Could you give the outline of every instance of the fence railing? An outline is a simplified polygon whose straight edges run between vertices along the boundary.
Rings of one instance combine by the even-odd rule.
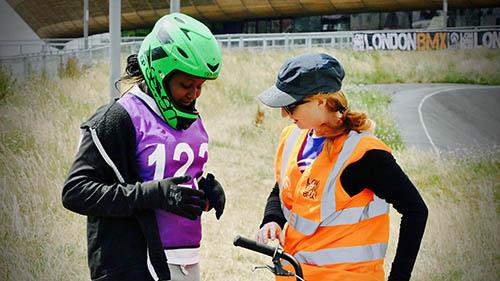
[[[99,36],[97,37],[90,37],[88,40],[87,48],[85,48],[85,42],[83,38],[57,38],[34,40],[0,40],[0,58],[6,57],[50,54],[62,53],[72,51],[79,51],[89,49],[94,49],[108,46],[110,43],[108,36]],[[132,43],[136,42],[140,44],[145,37],[122,37],[122,44]]]
[[[32,76],[38,76],[43,74],[47,77],[55,78],[59,76],[60,70],[68,64],[68,60],[75,59],[81,68],[83,65],[90,66],[94,65],[104,60],[109,57],[109,44],[86,49],[78,49],[55,51],[33,54],[20,55],[4,57],[0,57],[0,67],[11,73],[17,80],[23,80]],[[129,42],[123,42],[121,45],[121,51],[124,53],[137,53],[141,43]]]
[[[298,33],[243,34],[228,34],[215,36],[222,48],[235,50],[240,49],[286,49],[323,47],[327,48],[363,50],[378,46],[374,43],[383,43],[380,38],[389,40],[387,34],[418,33],[430,34],[426,39],[431,44],[437,44],[437,39],[431,34],[444,33],[452,35],[458,34],[483,33],[487,31],[491,33],[487,39],[500,49],[500,34],[500,26],[457,28],[449,28],[445,30],[435,29],[429,29],[354,31],[328,32]],[[83,38],[73,39],[63,38],[49,39],[34,41],[0,41],[0,65],[4,68],[8,68],[17,77],[24,79],[32,73],[44,73],[52,77],[56,76],[60,67],[65,65],[69,58],[75,58],[80,64],[91,65],[103,59],[109,55],[109,37],[105,34],[93,36],[88,38],[88,49],[84,48],[85,43]],[[128,53],[137,52],[144,37],[122,37],[122,53]],[[416,40],[416,36],[397,37],[392,35],[392,39],[397,40],[411,39]],[[376,40],[370,46],[370,42],[362,46],[367,40]],[[381,37],[373,34],[386,34]],[[402,42],[398,43],[412,44],[412,42]]]
[[[352,32],[316,32],[314,33],[282,33],[260,34],[238,34],[216,35],[216,39],[220,42],[221,46],[225,48],[246,48],[257,49],[280,48],[288,49],[300,47],[301,48],[323,47],[342,48],[352,48]]]

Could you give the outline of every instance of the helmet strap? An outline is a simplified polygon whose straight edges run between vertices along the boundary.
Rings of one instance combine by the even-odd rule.
[[[155,69],[151,66],[147,68],[145,75],[149,75],[145,80],[148,87],[148,91],[155,101],[165,122],[174,129],[179,130],[184,130],[190,127],[191,124],[196,121],[199,116],[198,111],[191,112],[183,110],[175,105],[169,88],[162,85],[161,81],[155,79],[154,75],[153,75]],[[163,78],[168,80],[168,77]]]

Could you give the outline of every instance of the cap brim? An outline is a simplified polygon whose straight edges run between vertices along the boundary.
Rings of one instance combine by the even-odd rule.
[[[273,86],[262,92],[258,97],[259,100],[264,104],[270,107],[277,108],[278,108],[292,104],[298,101],[298,100],[293,97],[285,92],[284,92],[279,89],[274,85]]]

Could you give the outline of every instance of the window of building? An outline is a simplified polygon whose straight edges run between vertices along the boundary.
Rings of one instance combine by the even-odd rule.
[[[293,21],[292,19],[282,19],[281,22],[281,32],[287,33],[288,32],[293,32],[294,28]]]
[[[280,33],[281,31],[281,25],[280,20],[272,20],[271,23],[271,32],[274,33]]]
[[[244,24],[243,31],[245,33],[256,33],[256,22],[254,21],[249,21]]]
[[[437,11],[433,10],[422,10],[420,11],[413,11],[412,14],[412,20],[411,27],[414,28],[419,29],[423,29],[428,28],[431,23],[432,19],[436,16],[437,16]]]
[[[294,22],[294,26],[295,32],[312,32],[316,31],[316,32],[321,30],[321,16],[309,16],[307,17],[299,17],[295,18]]]
[[[493,13],[493,9],[491,8],[484,8],[486,9],[481,9],[481,14],[480,25],[483,26],[489,26],[496,25],[497,19],[497,18]]]
[[[381,18],[380,21],[382,29],[404,29],[411,28],[411,22],[412,12],[391,12],[387,13],[382,13],[380,14]]]
[[[327,15],[321,17],[321,21],[322,27],[321,31],[342,31],[349,30],[350,26],[350,16],[348,15]]]
[[[455,25],[455,26],[459,27],[464,26],[476,26],[480,25],[481,21],[481,14],[479,9],[458,9],[456,14]]]
[[[226,34],[242,33],[242,31],[243,27],[241,22],[224,22],[223,25],[223,32]]]
[[[350,30],[376,30],[380,29],[380,17],[381,19],[380,13],[359,13],[357,14],[352,14],[350,20]]]
[[[259,20],[257,23],[257,33],[269,33],[270,31],[270,25],[269,21],[265,20]]]

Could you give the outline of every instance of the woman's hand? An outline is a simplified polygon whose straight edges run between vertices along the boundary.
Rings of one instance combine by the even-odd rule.
[[[200,189],[204,191],[209,204],[208,206],[207,212],[212,208],[214,208],[216,212],[216,217],[218,221],[223,213],[225,205],[226,200],[225,193],[221,185],[215,178],[213,174],[208,173],[207,177],[199,179],[199,185]]]
[[[161,197],[162,209],[175,214],[189,219],[194,220],[201,216],[203,208],[205,205],[205,194],[203,191],[181,186],[178,185],[189,181],[192,177],[188,176],[182,176],[180,177],[173,177],[164,179],[158,181],[158,189],[159,187]]]
[[[269,240],[274,241],[275,239],[279,239],[279,242],[282,247],[284,244],[284,231],[282,231],[281,227],[275,222],[269,222],[264,225],[257,233],[256,237],[256,241],[260,243],[267,244]]]

